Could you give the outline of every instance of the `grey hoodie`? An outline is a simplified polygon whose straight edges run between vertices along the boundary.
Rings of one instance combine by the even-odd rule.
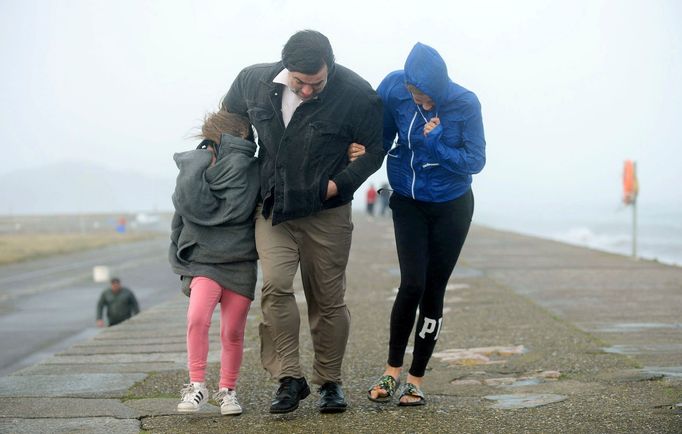
[[[259,192],[258,162],[254,156],[257,144],[223,133],[216,164],[211,167],[211,151],[200,149],[174,154],[174,159],[180,171],[177,178],[175,191],[172,197],[175,211],[171,225],[171,243],[169,251],[169,261],[174,272],[182,276],[184,293],[189,296],[189,283],[194,276],[204,276],[216,281],[222,286],[253,300],[257,273],[257,255],[255,244],[253,216]]]

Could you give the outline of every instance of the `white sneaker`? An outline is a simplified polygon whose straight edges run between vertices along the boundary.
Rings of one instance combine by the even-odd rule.
[[[209,393],[204,383],[191,383],[185,385],[181,391],[181,401],[177,407],[177,412],[196,412],[207,402]]]
[[[214,395],[214,399],[220,403],[221,413],[223,415],[238,415],[242,413],[242,408],[239,403],[237,399],[235,390],[231,390],[226,388],[222,388]]]

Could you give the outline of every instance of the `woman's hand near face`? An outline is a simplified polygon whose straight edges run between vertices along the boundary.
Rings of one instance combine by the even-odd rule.
[[[350,162],[365,154],[365,146],[357,143],[351,143],[351,144],[348,149],[347,154]]]
[[[440,119],[437,117],[433,117],[429,122],[425,124],[423,132],[425,136],[429,134],[434,128],[440,124]]]

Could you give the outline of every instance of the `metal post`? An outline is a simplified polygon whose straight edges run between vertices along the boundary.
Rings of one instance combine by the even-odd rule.
[[[637,201],[635,200],[632,204],[632,257],[636,259],[637,257]]]
[[[637,181],[636,161],[633,161],[633,171],[635,178],[635,190],[632,205],[633,216],[632,221],[632,257],[637,260],[637,217],[638,185]]]

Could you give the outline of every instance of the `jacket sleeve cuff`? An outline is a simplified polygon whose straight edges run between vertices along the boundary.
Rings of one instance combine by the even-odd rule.
[[[335,183],[337,187],[338,197],[344,202],[352,200],[355,189],[352,182],[351,178],[346,172],[341,172],[331,179]]]

